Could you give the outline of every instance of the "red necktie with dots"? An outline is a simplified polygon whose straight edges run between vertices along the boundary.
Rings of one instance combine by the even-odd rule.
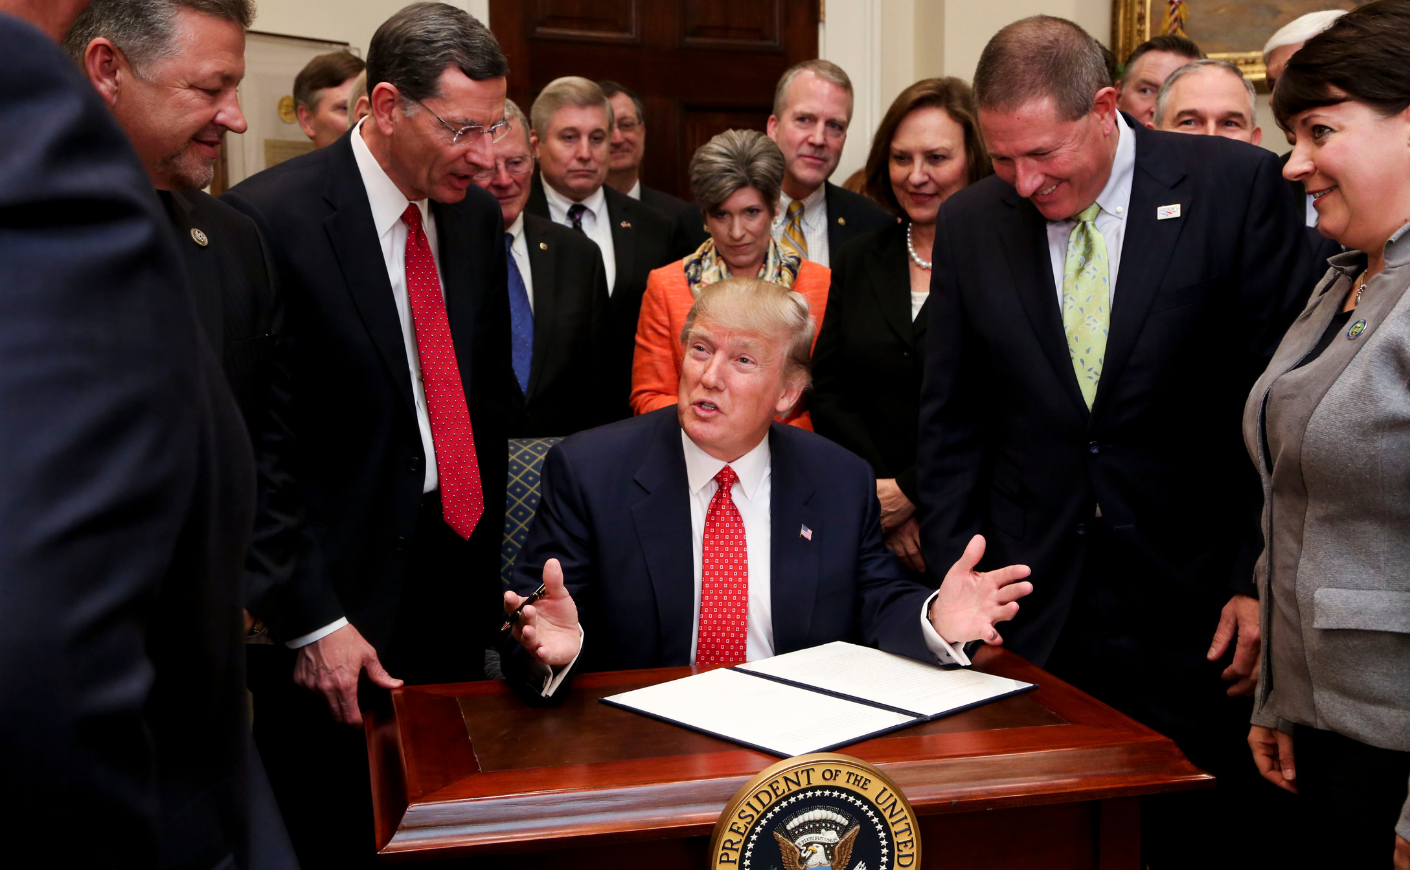
[[[420,209],[414,204],[409,204],[402,217],[408,228],[405,256],[406,280],[431,427],[445,522],[460,536],[468,539],[484,512],[484,501],[470,417],[456,357],[440,282],[430,247],[422,225]]]
[[[732,500],[731,491],[738,478],[732,468],[726,464],[715,477],[718,487],[707,509],[703,539],[702,580],[700,614],[696,653],[696,664],[732,664],[746,661],[748,594],[748,569],[745,531],[739,511]]]

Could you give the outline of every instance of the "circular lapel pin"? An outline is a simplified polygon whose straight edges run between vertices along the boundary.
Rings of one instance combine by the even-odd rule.
[[[540,250],[547,251],[549,246],[544,242],[540,242],[539,245]]]
[[[845,226],[846,222],[845,217],[838,216],[837,220],[838,226]]]
[[[195,243],[202,247],[206,247],[209,243],[208,237],[199,229],[193,227],[190,231],[191,237]]]
[[[1366,323],[1366,319],[1360,319],[1351,325],[1346,335],[1348,340],[1354,340],[1365,331]]]

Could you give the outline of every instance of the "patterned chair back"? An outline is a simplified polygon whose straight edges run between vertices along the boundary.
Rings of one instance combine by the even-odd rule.
[[[508,589],[517,558],[524,545],[540,500],[541,467],[545,456],[554,445],[563,439],[559,437],[508,439],[508,470],[505,524],[501,553],[501,576],[503,588]]]

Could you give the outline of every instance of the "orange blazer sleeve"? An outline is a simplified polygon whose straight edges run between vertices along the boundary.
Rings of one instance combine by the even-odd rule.
[[[633,362],[630,404],[634,414],[641,415],[677,402],[681,357],[679,334],[690,307],[690,294],[684,271],[684,259],[651,272],[643,298],[638,324]]]

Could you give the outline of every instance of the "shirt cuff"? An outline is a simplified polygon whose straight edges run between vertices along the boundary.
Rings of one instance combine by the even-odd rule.
[[[580,644],[578,653],[569,664],[560,668],[551,668],[535,659],[530,659],[530,668],[533,673],[543,677],[543,682],[540,693],[541,697],[548,698],[553,695],[563,682],[566,676],[573,668],[581,654],[585,632],[580,624]]]
[[[931,653],[935,655],[939,664],[955,664],[967,667],[971,665],[971,661],[965,654],[963,650],[963,644],[951,645],[940,636],[931,623],[928,614],[931,604],[939,593],[937,589],[923,604],[920,614],[920,618],[924,642]]]
[[[291,649],[297,649],[321,639],[349,624],[348,620],[344,617],[312,632],[286,642],[286,646]]]

